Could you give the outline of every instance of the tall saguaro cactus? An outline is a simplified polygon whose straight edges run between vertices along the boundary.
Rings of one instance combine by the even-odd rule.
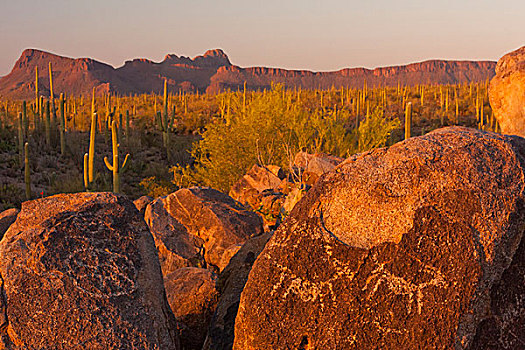
[[[18,140],[19,160],[20,166],[22,166],[24,160],[23,156],[24,146],[24,141],[23,122],[23,118],[22,113],[18,113]]]
[[[27,112],[27,105],[26,101],[23,101],[22,104],[22,112],[23,130],[23,134],[25,139],[27,139],[29,136],[29,120]]]
[[[126,110],[125,123],[125,134],[126,144],[129,148],[129,141],[130,125],[129,114],[129,110]]]
[[[51,116],[51,120],[50,125],[53,129],[53,131],[56,126],[56,113],[54,97],[53,83],[52,70],[52,64],[53,63],[49,62],[49,73],[50,93],[50,98],[51,104],[50,108]],[[53,135],[53,137],[56,141],[56,135]]]
[[[117,123],[114,119],[111,124],[112,140],[113,163],[110,164],[107,157],[104,157],[104,161],[106,166],[113,174],[113,193],[120,193],[120,170],[126,166],[129,156],[127,153],[121,167],[119,160],[119,145],[117,141]]]
[[[86,153],[84,156],[84,179],[86,191],[89,191],[94,180],[94,166],[95,144],[95,139],[97,123],[97,116],[96,112],[92,113],[91,117],[90,140],[88,153],[86,158]]]
[[[88,160],[89,156],[88,153],[85,153],[83,159],[83,174],[85,191],[88,192],[89,190],[90,185],[89,180],[89,166]]]
[[[59,113],[59,123],[60,141],[60,145],[61,155],[64,156],[65,154],[66,143],[65,136],[65,105],[64,94],[62,93],[60,94]]]
[[[29,200],[31,199],[31,186],[30,175],[29,154],[29,147],[27,141],[24,146],[24,173],[25,189],[26,199]]]
[[[45,126],[46,144],[49,146],[51,146],[51,129],[50,110],[50,100],[46,101],[45,113],[45,117],[44,122]]]
[[[35,105],[38,111],[37,112],[38,115],[41,115],[41,110],[39,107],[39,94],[38,75],[38,66],[36,66],[35,69]]]
[[[169,155],[170,139],[170,133],[172,120],[170,120],[168,113],[168,102],[167,95],[168,97],[167,84],[166,78],[164,82],[163,105],[163,112],[161,116],[159,111],[157,117],[157,122],[160,130],[162,131],[163,145],[165,147],[169,159],[170,153]]]
[[[413,103],[409,102],[406,104],[405,117],[405,140],[410,138],[411,136],[412,113],[412,104]]]
[[[50,93],[50,97],[52,101],[54,98],[53,84],[52,71],[52,64],[53,63],[49,62],[49,77]]]

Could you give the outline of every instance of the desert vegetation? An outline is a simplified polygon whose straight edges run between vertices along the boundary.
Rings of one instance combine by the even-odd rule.
[[[277,165],[287,172],[293,172],[293,157],[297,152],[324,153],[344,157],[378,147],[388,146],[407,137],[421,135],[446,125],[461,125],[497,132],[498,127],[492,115],[487,96],[488,82],[468,83],[454,85],[376,86],[322,90],[285,89],[281,84],[265,90],[250,91],[246,88],[212,95],[168,90],[165,83],[164,93],[127,96],[100,94],[69,96],[53,91],[50,73],[50,95],[42,96],[38,89],[38,78],[35,83],[35,98],[27,101],[0,99],[0,210],[19,206],[23,200],[59,193],[114,190],[135,198],[145,194],[157,197],[191,185],[208,186],[226,192],[254,164]]]

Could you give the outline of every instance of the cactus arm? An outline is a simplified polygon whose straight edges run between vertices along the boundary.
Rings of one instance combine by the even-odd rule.
[[[108,169],[108,170],[112,171],[114,170],[113,166],[109,163],[109,161],[107,157],[104,157],[104,162],[106,166]]]
[[[94,166],[95,144],[96,127],[97,123],[97,114],[96,112],[92,114],[92,116],[90,134],[89,153],[88,168],[89,176],[88,181],[89,179],[89,183],[92,183],[94,179]]]
[[[409,102],[406,104],[405,117],[405,140],[410,138],[411,136],[412,113],[412,104],[413,103]]]
[[[60,94],[59,111],[59,125],[60,141],[60,145],[61,155],[64,156],[65,154],[66,141],[65,140],[65,132],[66,128],[65,121],[65,103],[64,94],[62,93]]]
[[[122,170],[126,167],[129,156],[129,154],[126,154],[124,161],[121,167],[121,171]]]
[[[35,66],[35,102],[37,107],[39,104],[39,94],[38,77],[38,66]],[[38,114],[40,113],[40,110],[37,111],[39,111]]]
[[[53,99],[54,99],[53,83],[52,74],[52,64],[53,63],[49,62],[49,73],[50,91],[50,98]]]
[[[84,167],[83,171],[84,179],[84,184],[86,192],[89,191],[89,185],[88,166],[88,157],[89,159],[88,153],[85,153],[83,159],[83,163]]]

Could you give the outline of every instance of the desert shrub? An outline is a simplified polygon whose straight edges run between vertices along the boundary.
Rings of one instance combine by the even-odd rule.
[[[177,188],[171,182],[167,181],[160,180],[155,177],[149,177],[143,179],[140,184],[144,190],[144,194],[149,196],[155,198],[166,196],[176,191]]]
[[[392,119],[390,120],[382,116],[382,111],[380,108],[376,108],[369,118],[366,118],[359,127],[357,141],[358,139],[358,144],[357,151],[362,152],[375,148],[382,147],[386,145],[392,131],[398,128],[400,124],[398,119]]]
[[[263,93],[252,94],[249,101],[242,92],[232,93],[228,100],[229,105],[221,115],[208,125],[202,136],[201,140],[195,143],[191,153],[195,160],[193,166],[177,166],[172,168],[176,185],[185,187],[191,185],[205,185],[227,192],[232,184],[236,181],[256,162],[262,165],[275,164],[289,170],[294,156],[301,149],[310,152],[323,152],[344,157],[356,152],[385,145],[392,130],[399,126],[398,121],[383,119],[382,111],[378,109],[371,114],[359,128],[359,132],[348,126],[351,119],[350,112],[319,108],[312,110],[306,107],[301,101],[293,100],[290,94],[284,94],[282,85],[274,85],[271,90]]]
[[[19,207],[21,202],[25,200],[25,194],[24,190],[15,185],[11,184],[4,183],[0,183],[0,212],[15,207]]]

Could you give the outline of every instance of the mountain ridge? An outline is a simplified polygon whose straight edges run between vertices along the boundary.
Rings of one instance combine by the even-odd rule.
[[[370,69],[361,67],[319,72],[308,70],[297,70],[256,66],[243,68],[232,64],[227,54],[221,49],[208,50],[204,54],[191,58],[168,53],[161,62],[157,62],[144,58],[137,58],[125,61],[123,65],[117,68],[91,58],[71,58],[36,49],[25,49],[9,74],[0,78],[0,97],[17,99],[34,98],[35,76],[35,67],[39,67],[39,85],[40,95],[49,96],[48,63],[52,64],[55,93],[64,92],[69,95],[91,94],[93,88],[100,94],[110,92],[125,95],[155,92],[159,93],[162,89],[164,79],[167,79],[170,91],[177,91],[217,93],[229,89],[241,89],[246,81],[247,89],[256,90],[268,88],[274,83],[282,83],[286,88],[323,89],[346,87],[353,88],[361,88],[365,83],[369,86],[388,85],[388,86],[426,84],[450,84],[482,81],[492,78],[495,74],[496,61],[428,60],[404,65],[381,67]]]

